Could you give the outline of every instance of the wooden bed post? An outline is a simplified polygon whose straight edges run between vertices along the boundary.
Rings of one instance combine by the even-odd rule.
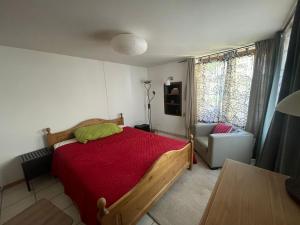
[[[190,156],[189,162],[190,160],[189,170],[192,170],[193,164],[194,150],[194,135],[192,134],[190,134],[190,138],[191,148],[189,158]]]
[[[52,137],[50,128],[47,128],[45,129],[47,141],[48,147],[50,147],[49,143],[53,143],[51,142],[54,141],[53,137]]]
[[[46,134],[50,134],[51,133],[50,128],[45,128],[45,130]]]
[[[99,223],[103,217],[109,213],[108,209],[106,207],[105,209],[106,203],[106,199],[102,197],[100,198],[99,198],[97,202],[98,211],[97,215]]]

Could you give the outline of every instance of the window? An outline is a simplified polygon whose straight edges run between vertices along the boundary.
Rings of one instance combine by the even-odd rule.
[[[236,52],[231,52],[226,54],[221,57],[218,56],[212,59],[200,59],[195,68],[197,100],[197,120],[203,122],[228,122],[240,127],[245,127],[247,119],[248,108],[250,95],[252,77],[253,75],[254,53],[254,48],[250,51],[243,51],[242,53]]]
[[[292,24],[291,22],[290,24],[284,32],[283,31],[282,41],[283,49],[282,47],[281,58],[280,72],[279,76],[278,87],[276,96],[276,100],[275,102],[277,105],[280,90],[285,66],[289,44],[291,32]]]

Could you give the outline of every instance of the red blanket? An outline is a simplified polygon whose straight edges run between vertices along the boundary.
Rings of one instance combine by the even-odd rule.
[[[183,148],[186,142],[165,137],[160,136],[132,128],[126,127],[122,133],[98,140],[88,142],[87,144],[75,143],[65,145],[58,148],[54,152],[52,168],[53,175],[57,176],[63,184],[65,189],[65,193],[70,196],[79,208],[82,221],[88,225],[93,225],[97,224],[96,216],[97,210],[96,202],[100,197],[104,197],[107,201],[107,208],[135,186],[155,161],[163,154],[171,150],[177,150]]]

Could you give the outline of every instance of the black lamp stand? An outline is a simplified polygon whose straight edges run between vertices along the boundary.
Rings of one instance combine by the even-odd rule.
[[[152,81],[144,81],[144,86],[146,90],[147,99],[147,103],[148,117],[150,131],[152,131],[152,127],[151,114],[151,102],[155,96],[155,91],[152,91],[152,96],[150,96],[151,82]]]

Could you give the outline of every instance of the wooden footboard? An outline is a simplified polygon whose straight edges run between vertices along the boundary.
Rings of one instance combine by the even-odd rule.
[[[168,189],[186,168],[192,169],[193,159],[193,138],[191,135],[191,141],[183,149],[170,151],[162,155],[153,165],[148,171],[137,185],[120,199],[108,208],[105,208],[106,202],[105,198],[99,198],[97,205],[99,210],[98,213],[98,221],[103,225],[134,225],[150,208]]]

